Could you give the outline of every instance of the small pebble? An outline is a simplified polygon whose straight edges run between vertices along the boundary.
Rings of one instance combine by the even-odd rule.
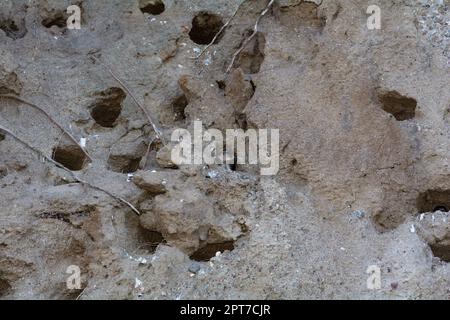
[[[363,211],[361,210],[357,210],[355,211],[351,214],[355,217],[360,219],[365,217],[366,213]]]
[[[194,274],[198,273],[200,271],[201,267],[199,263],[193,263],[189,266],[188,271]]]

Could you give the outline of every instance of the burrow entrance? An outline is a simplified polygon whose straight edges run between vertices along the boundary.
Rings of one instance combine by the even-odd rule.
[[[124,174],[136,172],[139,168],[142,157],[134,157],[127,155],[111,155],[108,159],[108,161],[109,169],[115,172],[122,173],[126,173]]]
[[[420,214],[421,213],[440,211],[447,212],[450,210],[450,190],[429,190],[420,194],[417,200],[417,208]]]
[[[153,15],[158,15],[162,14],[165,10],[165,5],[163,1],[161,0],[140,0],[139,3],[139,7],[142,13],[147,13]]]
[[[194,252],[190,257],[192,260],[199,261],[208,261],[215,256],[217,252],[231,251],[234,250],[234,241],[227,241],[227,242],[208,244]]]
[[[188,101],[185,95],[184,94],[179,96],[172,102],[172,103],[171,107],[174,114],[174,119],[175,121],[184,120],[186,117],[185,113],[185,109],[188,105]]]
[[[148,230],[140,226],[139,225],[138,234],[138,239],[140,247],[140,249],[144,249],[150,253],[154,253],[157,249],[158,245],[165,242],[165,240],[163,236],[160,232]]]
[[[189,34],[191,40],[195,43],[201,45],[205,45],[209,44],[213,40],[215,36],[220,30],[224,24],[221,17],[218,15],[204,11],[202,11],[196,15],[192,21],[192,26],[191,30]],[[223,34],[216,39],[215,44],[219,42]]]
[[[125,92],[119,88],[110,88],[97,94],[98,97],[96,101],[91,107],[91,115],[97,124],[103,127],[112,128],[116,123],[116,121],[120,115],[122,110],[122,104],[126,96]]]
[[[74,144],[67,144],[65,145],[59,145],[53,149],[52,159],[61,164],[68,169],[73,171],[77,171],[82,170],[86,159],[85,153],[81,150],[79,146]]]
[[[450,242],[449,240],[446,240],[438,242],[430,244],[429,245],[431,250],[434,256],[445,262],[450,262]]]
[[[417,105],[417,101],[412,98],[406,97],[402,95],[396,91],[391,91],[379,95],[379,100],[382,104],[382,109],[387,112],[393,115],[397,121],[402,121],[414,119]]]
[[[24,19],[20,19],[19,23],[12,19],[2,19],[4,20],[0,20],[0,29],[4,31],[7,37],[12,38],[10,39],[16,40],[22,38],[26,35],[27,31],[27,30],[25,26],[25,21]]]
[[[42,25],[46,28],[50,28],[54,26],[58,28],[66,28],[67,26],[67,20],[69,16],[65,11],[57,10],[52,10],[54,11],[50,12],[42,18]]]

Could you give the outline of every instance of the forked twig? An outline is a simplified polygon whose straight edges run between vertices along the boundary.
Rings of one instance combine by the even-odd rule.
[[[10,94],[0,94],[0,98],[3,98],[15,100],[22,103],[30,106],[40,111],[41,112],[54,124],[72,140],[82,151],[91,162],[93,161],[92,157],[89,154],[80,144],[73,135],[69,132],[61,125],[55,120],[53,118],[49,113],[42,108],[37,105],[18,96]]]
[[[215,43],[217,39],[228,26],[237,14],[242,6],[244,4],[245,0],[241,2],[233,14],[227,21],[220,29],[211,41],[194,59],[198,59]]]
[[[48,161],[57,167],[69,173],[74,180],[91,188],[102,192],[108,195],[121,203],[126,205],[135,212],[138,216],[141,215],[140,211],[129,202],[126,200],[106,190],[81,179],[74,174],[71,170],[67,168],[63,165],[49,157],[44,154],[38,149],[20,138],[8,129],[7,129],[0,125],[0,131],[12,137],[19,142],[31,150],[45,158]]]
[[[256,35],[257,35],[258,31],[259,24],[261,20],[266,14],[272,6],[275,1],[276,0],[270,0],[265,9],[261,12],[256,21],[254,27],[253,32],[243,43],[239,49],[235,52],[229,65],[226,71],[227,75],[229,73],[234,64],[236,59],[239,55],[245,48]]]

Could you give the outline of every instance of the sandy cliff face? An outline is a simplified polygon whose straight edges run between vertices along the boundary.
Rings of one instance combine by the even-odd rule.
[[[379,298],[398,299],[449,298],[450,218],[449,140],[450,136],[450,4],[446,1],[380,0],[376,3],[381,10],[381,30],[367,29],[369,1],[325,0],[321,1],[277,0],[261,20],[256,34],[237,56],[269,0],[202,0],[78,1],[54,0],[18,1],[0,0],[0,107],[0,125],[27,143],[28,147],[4,131],[0,138],[0,298],[111,299],[283,298]],[[197,119],[207,129],[280,129],[280,170],[275,176],[263,176],[256,165],[175,165],[171,160],[171,133],[178,128],[192,130]],[[81,30],[68,30],[66,8],[74,4],[81,8]],[[80,290],[67,290],[67,268],[74,265],[80,268],[82,285]],[[367,284],[369,266],[380,268],[381,288],[369,290]],[[233,18],[211,46],[207,46],[234,14]],[[134,99],[143,107],[156,126],[156,131]],[[67,167],[73,174],[49,161],[45,156]],[[87,156],[73,140],[86,144]],[[72,139],[62,132],[57,123],[72,135]],[[126,204],[120,198],[135,207],[140,217]],[[50,117],[26,101],[42,108]]]

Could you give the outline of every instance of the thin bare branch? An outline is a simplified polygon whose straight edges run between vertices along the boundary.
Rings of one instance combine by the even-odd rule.
[[[243,43],[239,49],[235,52],[229,65],[226,71],[227,75],[229,73],[234,64],[236,59],[239,55],[251,41],[257,34],[258,32],[259,24],[261,20],[267,13],[270,9],[275,1],[276,0],[270,0],[265,9],[261,12],[256,21],[254,27],[253,32]]]
[[[41,112],[54,124],[64,133],[81,149],[88,159],[92,162],[93,160],[89,153],[84,149],[73,135],[61,125],[46,111],[45,110],[34,103],[33,103],[15,95],[9,94],[0,94],[0,98],[3,98],[15,100],[22,103],[30,106],[40,111]]]
[[[67,168],[63,165],[49,157],[44,154],[38,148],[34,147],[16,135],[8,129],[0,125],[0,131],[12,137],[19,142],[34,152],[45,158],[49,162],[61,169],[69,173],[74,180],[91,188],[102,192],[106,194],[125,205],[129,207],[134,212],[139,216],[141,214],[139,210],[129,202],[121,197],[114,194],[100,187],[94,185],[77,177],[71,170]]]
[[[102,192],[106,194],[129,207],[129,208],[139,216],[141,215],[140,211],[133,205],[128,201],[119,196],[100,187],[94,185],[79,178],[68,169],[65,171],[69,171],[76,180],[81,183],[86,185],[91,188]]]
[[[148,157],[150,153],[151,146],[154,140],[154,139],[151,141],[149,141],[147,146],[143,161],[142,162],[140,165],[140,168],[143,169],[145,168],[148,160]]]
[[[83,295],[85,291],[87,288],[88,287],[85,287],[76,298],[75,300],[79,300]]]

